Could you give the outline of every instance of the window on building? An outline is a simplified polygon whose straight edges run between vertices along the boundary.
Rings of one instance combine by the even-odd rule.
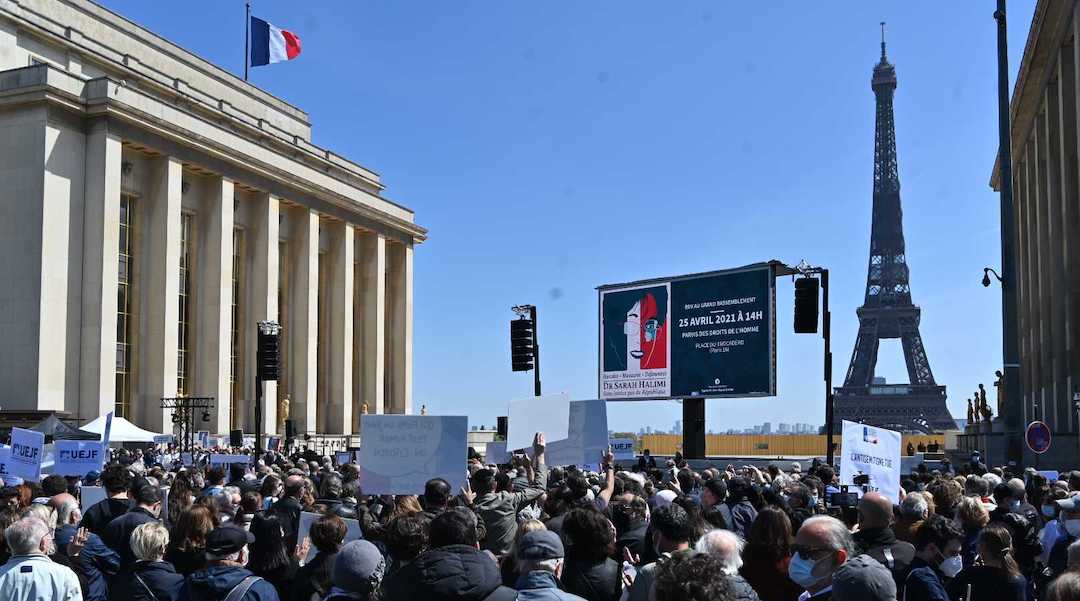
[[[118,291],[115,380],[115,413],[117,417],[130,417],[133,375],[132,368],[135,338],[132,334],[133,311],[132,290],[134,261],[133,250],[134,198],[125,194],[120,197],[119,220]]]
[[[244,231],[238,227],[233,229],[232,286],[231,320],[230,331],[230,419],[231,429],[241,429],[239,406],[243,399],[243,385],[242,370],[243,346],[241,309],[244,290],[243,281]]]
[[[192,318],[192,298],[193,294],[192,277],[192,265],[193,215],[182,212],[181,220],[179,287],[179,301],[177,351],[177,394],[186,395],[190,393],[190,385],[193,376],[191,368],[192,364],[191,358],[192,348],[191,326],[194,322]]]

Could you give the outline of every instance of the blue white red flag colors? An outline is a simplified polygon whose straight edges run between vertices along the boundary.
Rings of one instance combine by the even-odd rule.
[[[260,66],[293,59],[301,53],[301,45],[300,38],[294,33],[277,27],[259,18],[252,16],[250,20],[250,66]]]

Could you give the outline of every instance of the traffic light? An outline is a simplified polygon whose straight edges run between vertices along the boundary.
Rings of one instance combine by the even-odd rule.
[[[262,381],[278,381],[279,373],[279,329],[275,328],[266,328],[260,327],[258,332],[257,349],[257,370]]]
[[[523,317],[511,321],[511,337],[512,371],[528,371],[534,368],[535,329],[533,320]]]
[[[795,280],[794,327],[794,332],[798,334],[807,333],[816,333],[818,329],[818,315],[819,283],[816,278],[804,277]]]

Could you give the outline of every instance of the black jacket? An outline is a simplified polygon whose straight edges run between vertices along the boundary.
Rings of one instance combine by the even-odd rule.
[[[123,515],[112,520],[105,528],[102,540],[120,556],[122,567],[132,563],[136,560],[131,548],[130,541],[131,535],[135,528],[146,523],[159,521],[149,510],[142,507],[135,507]]]
[[[489,554],[467,545],[451,545],[427,551],[382,582],[381,599],[413,601],[513,601],[517,596],[515,590],[502,585],[498,566]]]
[[[291,590],[291,601],[320,601],[325,598],[331,587],[331,577],[334,560],[338,553],[323,553],[319,552],[310,562],[299,568],[295,575]],[[281,601],[290,601],[283,598]]]
[[[616,542],[616,557],[623,558],[623,550],[628,549],[633,553],[635,557],[640,557],[645,546],[647,527],[646,523],[643,521],[638,524],[632,526],[624,532],[619,532]]]
[[[285,496],[278,501],[270,508],[269,512],[277,516],[286,535],[287,548],[292,549],[296,547],[299,522],[302,509],[299,500],[293,497]]]
[[[903,599],[903,586],[910,570],[910,565],[915,556],[915,548],[910,543],[897,540],[891,528],[870,528],[858,532],[853,535],[853,539],[861,552],[869,555],[890,570],[897,588],[897,597]]]
[[[989,513],[990,522],[999,522],[1004,524],[1009,530],[1012,537],[1016,560],[1023,573],[1030,574],[1034,567],[1036,559],[1042,552],[1042,546],[1038,536],[1038,527],[1036,523],[1021,515],[1009,512],[1007,508],[999,507]]]
[[[166,552],[165,560],[172,564],[178,573],[184,576],[188,576],[197,571],[203,569],[206,565],[206,559],[205,552],[202,548],[186,550],[182,550],[171,542]]]
[[[565,591],[579,596],[589,601],[618,601],[621,595],[621,578],[620,563],[608,558],[601,562],[586,562],[575,560],[566,560],[561,579]]]
[[[129,499],[117,499],[108,498],[95,504],[86,510],[79,525],[98,535],[103,537],[107,525],[114,519],[128,512],[133,504]]]
[[[184,582],[184,577],[176,572],[172,564],[164,561],[156,562],[139,560],[121,570],[117,577],[113,579],[109,594],[109,601],[179,601],[181,588]]]

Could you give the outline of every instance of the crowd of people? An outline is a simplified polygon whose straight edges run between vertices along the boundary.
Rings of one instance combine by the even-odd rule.
[[[514,454],[509,464],[488,465],[470,451],[467,484],[456,491],[442,478],[433,478],[414,496],[365,495],[357,466],[310,454],[265,453],[251,465],[184,467],[162,449],[119,451],[102,471],[79,478],[50,475],[35,483],[6,479],[0,491],[0,601],[443,601],[828,601],[1080,601],[1080,470],[1050,481],[1034,470],[988,469],[976,456],[955,471],[948,463],[932,470],[923,465],[902,480],[898,499],[838,485],[834,468],[820,462],[772,464],[763,470],[749,466],[711,466],[695,470],[679,456],[658,462],[646,451],[635,465],[619,466],[607,452],[594,471],[545,464],[545,437],[537,433],[532,455]],[[108,497],[82,510],[82,486],[102,486]],[[319,514],[301,537],[301,512]]]

